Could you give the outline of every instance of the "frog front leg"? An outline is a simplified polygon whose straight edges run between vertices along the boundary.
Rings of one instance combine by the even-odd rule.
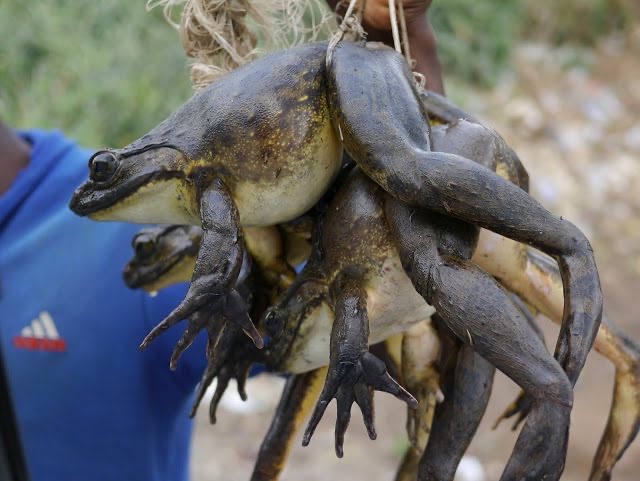
[[[412,76],[403,58],[392,50],[378,44],[361,45],[350,42],[340,42],[336,47],[327,70],[333,121],[342,138],[347,151],[368,175],[394,197],[410,205],[421,207],[482,227],[520,242],[527,243],[551,255],[559,262],[565,289],[565,307],[562,327],[556,349],[556,356],[574,385],[577,380],[600,325],[602,311],[602,297],[597,270],[591,246],[582,232],[570,222],[554,216],[524,191],[476,162],[453,154],[432,151],[427,118],[414,85]]]
[[[335,398],[337,402],[337,415],[335,431],[335,447],[336,455],[341,458],[343,454],[344,435],[349,424],[352,403],[356,402],[361,409],[365,426],[371,440],[376,438],[373,410],[373,390],[379,390],[392,394],[412,407],[417,408],[417,401],[389,375],[384,362],[370,353],[368,348],[369,326],[366,303],[366,293],[359,280],[354,278],[346,278],[341,282],[337,292],[335,307],[335,320],[332,328],[330,344],[330,361],[325,384],[303,437],[303,445],[307,446],[330,401]]]
[[[193,341],[201,330],[207,328],[210,342],[214,342],[219,333],[219,326],[215,320],[224,319],[223,326],[230,321],[238,324],[251,339],[258,348],[263,348],[263,340],[249,316],[247,304],[234,286],[242,264],[243,246],[240,231],[238,210],[222,181],[216,178],[200,195],[200,210],[203,232],[192,280],[185,298],[178,307],[150,332],[141,345],[142,349],[146,348],[155,338],[182,319],[189,318],[189,324],[176,349],[178,353],[185,350]],[[177,358],[174,354],[172,358],[172,367],[176,366]]]

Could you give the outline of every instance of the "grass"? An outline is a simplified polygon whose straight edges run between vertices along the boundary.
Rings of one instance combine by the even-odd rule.
[[[177,107],[191,93],[186,62],[176,34],[161,18],[161,12],[146,13],[143,2],[124,1],[104,2],[50,0],[45,2],[15,2],[3,7],[3,13],[0,17],[0,31],[11,33],[3,38],[3,46],[0,50],[0,118],[14,127],[60,128],[68,135],[89,146],[122,145],[138,137]]]

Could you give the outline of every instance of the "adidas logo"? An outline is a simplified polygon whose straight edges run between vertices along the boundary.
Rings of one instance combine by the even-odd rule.
[[[45,351],[62,352],[66,351],[66,342],[60,337],[54,322],[50,314],[46,311],[42,311],[37,318],[32,320],[29,326],[24,327],[21,331],[20,335],[13,338],[13,345],[18,349],[36,350]]]

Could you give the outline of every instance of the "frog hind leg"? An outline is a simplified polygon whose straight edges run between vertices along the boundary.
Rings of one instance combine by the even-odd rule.
[[[395,481],[415,481],[420,459],[429,438],[434,414],[438,400],[442,395],[440,387],[439,359],[441,354],[441,343],[438,333],[432,324],[432,320],[425,320],[414,325],[401,336],[399,350],[400,382],[419,402],[418,409],[407,408],[407,416],[406,429],[410,444],[407,449],[396,474]]]
[[[571,409],[573,398],[572,385],[560,366],[553,358],[506,293],[493,278],[469,261],[477,238],[477,229],[468,224],[433,213],[412,208],[389,197],[386,203],[386,217],[395,240],[403,266],[411,279],[415,288],[434,308],[457,337],[511,378],[535,398],[531,412],[521,432],[511,457],[501,477],[501,481],[530,480],[559,480],[563,470],[566,454]]]
[[[616,463],[637,435],[640,424],[640,346],[616,325],[607,315],[604,315],[594,343],[594,349],[612,363],[615,368],[613,395],[608,421],[593,463],[590,481],[602,481],[608,479]],[[560,324],[562,320],[563,299],[562,282],[557,264],[551,259],[524,245],[502,238],[496,243],[492,241],[498,237],[485,231],[479,236],[489,240],[486,245],[494,244],[494,248],[485,252],[477,248],[473,258],[482,267],[498,277],[503,285],[517,293],[537,310],[556,324]],[[527,407],[522,402],[524,398],[519,398],[501,418],[518,414],[517,424],[523,418]]]
[[[452,362],[445,366],[442,385],[444,400],[437,405],[428,441],[420,462],[418,479],[444,481],[453,480],[459,463],[467,449],[479,425],[487,407],[492,387],[495,367],[475,352],[471,346],[464,344],[454,350]]]
[[[616,463],[636,437],[640,428],[640,347],[632,340],[619,330],[605,317],[601,330],[607,330],[602,336],[602,352],[616,364],[616,370],[612,403],[607,424],[594,458],[589,481],[608,481]],[[605,346],[614,352],[607,356]]]
[[[287,381],[269,429],[261,445],[250,481],[277,481],[283,470],[292,445],[292,441],[303,421],[309,413],[322,387],[327,368],[326,367],[289,377]]]
[[[555,217],[519,187],[472,160],[453,154],[431,151],[427,119],[409,69],[403,58],[392,50],[377,44],[362,45],[343,41],[337,45],[327,69],[329,101],[332,111],[332,120],[344,143],[345,148],[367,175],[394,197],[411,205],[425,208],[487,229],[520,242],[527,243],[554,257],[560,265],[566,295],[563,322],[556,348],[556,356],[572,383],[576,382],[592,346],[602,316],[602,294],[593,252],[587,239],[581,231],[568,221]]]

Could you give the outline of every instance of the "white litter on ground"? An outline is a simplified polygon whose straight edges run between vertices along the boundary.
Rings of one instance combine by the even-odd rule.
[[[240,397],[237,390],[237,383],[232,379],[220,402],[219,408],[237,414],[249,414],[266,412],[273,410],[279,399],[282,390],[286,381],[282,377],[266,374],[262,374],[248,380],[246,385],[247,401],[243,401]],[[213,396],[217,383],[215,379],[206,392],[202,402],[202,406],[208,406]]]
[[[486,481],[485,469],[479,460],[473,456],[463,456],[460,463],[454,479],[454,481]]]

